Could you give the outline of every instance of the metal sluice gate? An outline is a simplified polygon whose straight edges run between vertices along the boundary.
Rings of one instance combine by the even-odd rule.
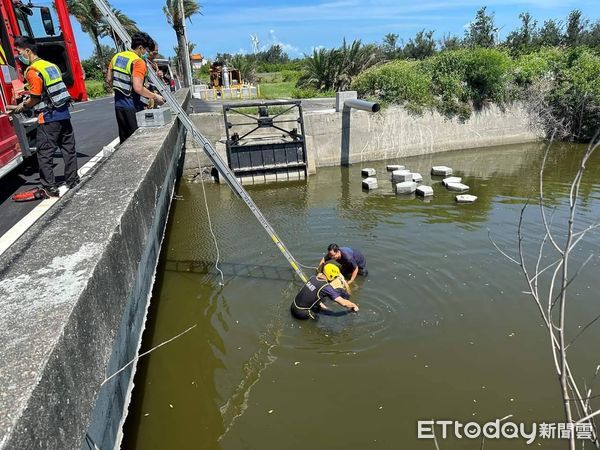
[[[308,174],[307,156],[304,125],[301,101],[270,101],[223,104],[223,113],[225,124],[228,165],[240,183],[247,184],[300,180],[306,179]]]

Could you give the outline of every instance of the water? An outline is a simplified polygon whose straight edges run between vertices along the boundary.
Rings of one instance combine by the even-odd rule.
[[[205,185],[224,275],[224,287],[214,267],[216,252],[208,227],[201,185],[180,183],[172,209],[143,345],[145,351],[198,323],[197,328],[140,360],[123,449],[435,449],[433,441],[416,439],[417,419],[447,419],[485,422],[513,414],[513,422],[561,422],[562,407],[547,336],[518,267],[501,256],[490,243],[488,233],[511,254],[515,254],[516,226],[523,203],[530,197],[535,200],[544,145],[536,144],[464,151],[365,164],[378,170],[380,190],[368,193],[361,189],[360,166],[322,169],[306,183],[249,187],[249,192],[298,260],[307,265],[315,265],[330,242],[362,248],[368,260],[369,277],[359,279],[354,299],[362,308],[358,314],[341,317],[322,317],[316,322],[293,321],[287,308],[301,284],[292,281],[290,268],[242,202],[225,186]],[[398,162],[424,175],[424,184],[430,183],[429,168],[433,165],[450,165],[479,198],[475,204],[460,205],[434,180],[435,197],[429,202],[416,198],[394,196],[384,166]],[[565,232],[568,185],[577,168],[583,147],[558,144],[552,151],[545,176],[548,203],[555,207],[554,225],[560,240]],[[597,276],[600,262],[596,255],[570,289],[568,328],[571,337],[600,312]],[[597,344],[600,334],[600,323],[588,329],[569,352],[578,378],[589,383],[600,357]],[[599,151],[587,165],[578,227],[588,226],[600,217]],[[525,248],[531,259],[543,230],[535,204],[525,212]],[[574,254],[571,268],[594,252],[599,255],[598,232],[591,232]],[[481,441],[440,440],[440,449],[480,449]],[[524,442],[488,440],[485,449],[526,448]],[[536,441],[536,448],[565,448],[564,441]]]

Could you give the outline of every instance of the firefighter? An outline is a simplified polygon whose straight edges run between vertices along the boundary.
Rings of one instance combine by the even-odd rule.
[[[340,278],[340,270],[337,264],[328,261],[324,266],[321,272],[309,279],[304,286],[296,296],[290,307],[291,314],[296,318],[301,320],[312,319],[317,319],[319,313],[331,315],[342,315],[352,311],[357,312],[359,309],[357,305],[344,297],[348,297],[332,286],[331,283]],[[332,311],[322,302],[327,298],[348,309],[337,313]]]
[[[15,48],[18,54],[18,60],[27,67],[25,71],[25,78],[29,87],[30,97],[18,105],[10,107],[12,113],[20,113],[27,110],[31,110],[38,115],[37,142],[37,154],[41,187],[33,190],[13,195],[14,201],[24,201],[59,196],[53,169],[53,159],[56,148],[60,148],[65,166],[65,184],[70,189],[80,182],[77,170],[77,156],[73,129],[70,119],[69,107],[72,99],[62,78],[61,71],[56,65],[38,57],[38,46],[30,36],[20,36],[15,39]]]
[[[136,117],[136,104],[141,96],[152,99],[159,105],[164,103],[164,99],[158,94],[152,92],[143,86],[147,73],[146,60],[149,54],[149,48],[152,42],[152,38],[147,33],[139,32],[133,35],[131,41],[131,49],[115,54],[109,65],[106,82],[112,86],[115,96],[115,112],[119,130],[119,136],[121,144],[138,129]]]

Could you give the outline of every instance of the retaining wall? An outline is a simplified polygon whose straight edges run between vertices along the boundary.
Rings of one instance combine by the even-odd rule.
[[[177,120],[165,127],[140,129],[84,182],[65,196],[0,258],[0,449],[86,449],[86,434],[100,450],[119,446],[122,426],[131,394],[135,363],[103,386],[103,381],[136,356],[140,345],[145,319],[185,134]],[[177,92],[178,99],[186,105],[190,94],[184,90]]]
[[[309,162],[317,167],[405,157],[453,150],[530,142],[540,140],[539,136],[529,129],[529,121],[525,110],[517,103],[503,110],[494,105],[474,114],[469,120],[463,123],[445,118],[436,112],[429,112],[420,117],[412,116],[401,107],[391,107],[377,114],[360,111],[353,111],[347,114],[330,110],[304,112],[304,118]],[[224,142],[225,130],[222,113],[192,114],[194,122],[201,132],[214,144],[221,155],[226,158]],[[186,171],[194,171],[199,164],[193,154],[199,150],[191,143],[187,146]],[[199,156],[203,165],[211,165],[200,149]]]

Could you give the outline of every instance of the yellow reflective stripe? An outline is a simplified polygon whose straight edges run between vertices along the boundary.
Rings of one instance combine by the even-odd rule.
[[[2,47],[0,42],[0,65],[6,65],[7,63],[6,55],[3,48]]]

